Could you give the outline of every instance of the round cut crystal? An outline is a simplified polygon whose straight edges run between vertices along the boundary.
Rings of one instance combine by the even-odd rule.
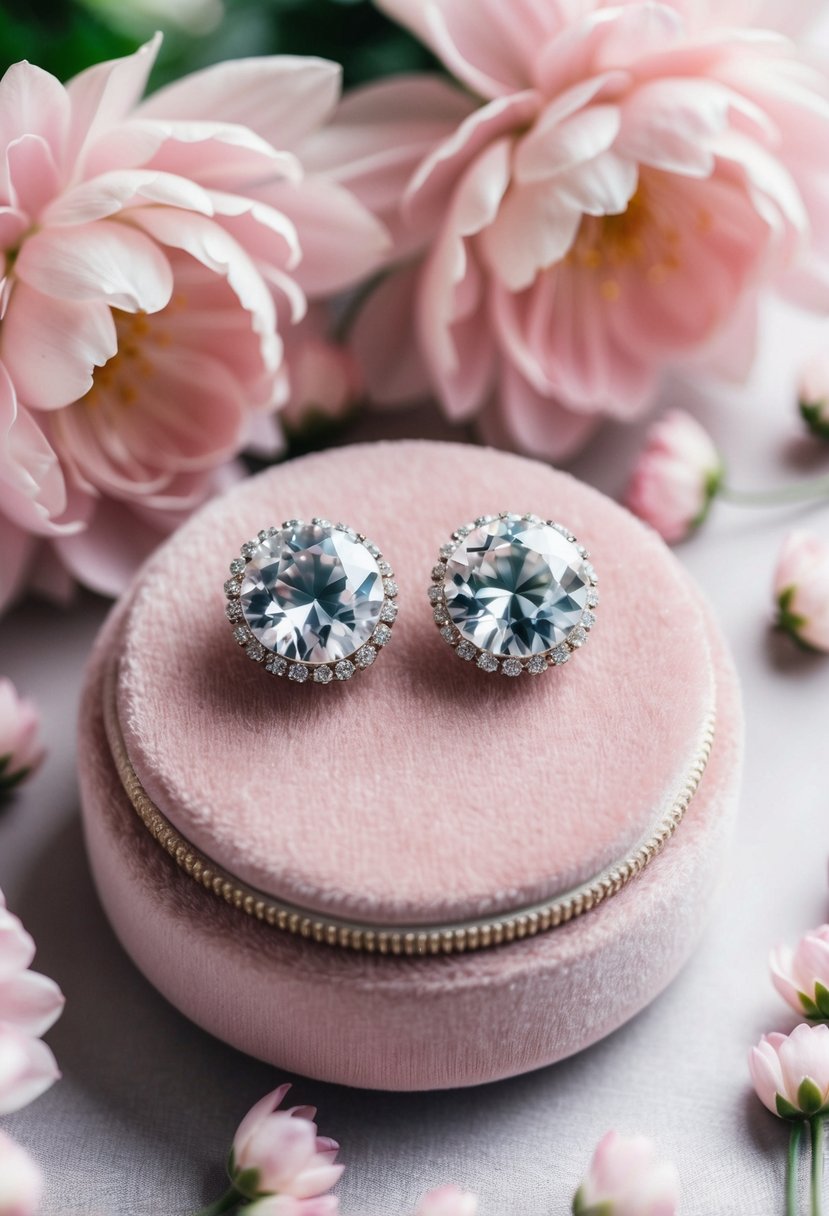
[[[447,564],[444,586],[448,615],[462,636],[479,648],[502,656],[523,657],[543,652],[563,641],[581,621],[591,586],[576,544],[551,526],[512,514],[478,525],[458,545]]]
[[[299,523],[278,529],[257,543],[250,554],[241,582],[240,597],[244,617],[252,633],[267,649],[282,656],[314,665],[340,660],[352,654],[367,642],[379,622],[384,600],[383,580],[377,561],[365,546],[346,532],[327,525]]]

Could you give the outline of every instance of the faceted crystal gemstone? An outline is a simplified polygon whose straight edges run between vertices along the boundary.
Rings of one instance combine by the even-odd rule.
[[[361,542],[328,524],[301,524],[288,525],[261,539],[252,550],[242,578],[240,600],[245,619],[252,633],[267,649],[287,658],[313,664],[332,662],[353,654],[368,641],[381,617],[384,597],[383,580],[377,560]]]
[[[448,615],[463,637],[481,649],[502,656],[523,657],[542,652],[562,642],[581,621],[591,587],[576,545],[548,524],[510,515],[475,527],[458,545],[447,563],[444,585]]]

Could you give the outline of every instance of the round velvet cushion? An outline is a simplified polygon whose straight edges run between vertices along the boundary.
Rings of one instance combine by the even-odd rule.
[[[563,474],[522,458],[475,448],[412,442],[343,449],[295,461],[251,479],[199,513],[152,558],[106,626],[91,661],[81,723],[80,769],[88,847],[101,898],[124,945],[153,983],[191,1018],[237,1046],[289,1069],[348,1084],[405,1089],[472,1084],[527,1070],[569,1054],[618,1026],[661,990],[690,953],[716,880],[738,785],[741,718],[733,670],[698,592],[659,540],[613,503]],[[343,685],[297,686],[269,676],[233,645],[220,592],[228,561],[243,540],[284,517],[339,517],[376,540],[391,561],[400,586],[400,614],[390,643],[371,670]],[[501,508],[561,519],[587,545],[600,576],[601,603],[591,641],[564,668],[515,680],[485,674],[453,655],[432,622],[425,591],[438,547],[459,523]],[[103,682],[112,659],[118,658],[117,711],[130,759],[147,792],[182,835],[232,874],[277,898],[323,913],[377,923],[422,924],[504,911],[561,894],[635,852],[687,779],[711,710],[717,714],[714,748],[701,784],[673,840],[624,890],[570,924],[524,941],[468,955],[413,959],[366,956],[291,938],[226,906],[179,870],[139,822],[119,783],[102,725]]]

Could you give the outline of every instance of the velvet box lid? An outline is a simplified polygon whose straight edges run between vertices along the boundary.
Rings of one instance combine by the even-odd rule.
[[[606,497],[547,466],[501,453],[446,444],[407,442],[340,449],[288,463],[251,479],[197,514],[151,558],[109,623],[91,664],[82,724],[82,785],[90,851],[99,889],[118,932],[149,977],[191,1016],[225,1038],[285,1066],[338,1080],[393,1087],[470,1083],[553,1060],[612,1028],[658,991],[689,952],[718,870],[738,780],[740,716],[730,664],[697,590],[659,539]],[[269,675],[234,646],[225,616],[222,583],[241,541],[285,517],[342,519],[375,540],[396,569],[400,611],[389,642],[372,669],[344,684],[298,685]],[[512,681],[455,658],[435,627],[426,592],[437,549],[456,526],[480,514],[505,509],[559,518],[590,548],[601,597],[589,643],[562,668]],[[632,985],[623,984],[598,1025],[576,987],[555,1013],[538,1010],[529,1055],[495,1039],[465,1064],[453,1045],[445,1013],[412,1009],[443,967],[442,984],[499,991],[498,975],[523,978],[526,999],[554,974],[579,940],[595,967],[597,943],[622,966],[633,930],[658,951]],[[256,947],[255,978],[244,979],[251,1003],[234,1028],[210,1003],[208,982],[184,992],[152,940],[197,935],[216,985],[234,941]],[[289,1014],[255,1028],[264,986],[279,1003],[309,966],[314,979],[339,976],[343,998],[313,1032]],[[393,992],[411,1017],[393,1063],[377,1049],[386,1033],[375,1016]],[[425,1016],[442,1046],[416,1061]],[[331,1041],[346,1039],[352,1063],[332,1062]],[[153,904],[152,926],[133,919],[141,903]],[[664,899],[669,921],[654,922]]]

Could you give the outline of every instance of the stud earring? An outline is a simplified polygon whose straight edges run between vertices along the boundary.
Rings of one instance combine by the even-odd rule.
[[[371,666],[390,638],[397,613],[397,588],[391,568],[376,545],[346,525],[314,517],[309,524],[295,518],[259,532],[257,538],[244,543],[230,565],[230,576],[225,583],[226,611],[235,639],[250,659],[263,665],[268,673],[297,683],[312,682],[320,684],[349,680],[354,674]]]
[[[525,672],[536,675],[565,662],[588,641],[598,603],[597,578],[586,551],[566,526],[532,514],[505,513],[482,516],[456,530],[441,549],[428,592],[436,626],[461,659],[475,663],[482,671],[516,677]]]

